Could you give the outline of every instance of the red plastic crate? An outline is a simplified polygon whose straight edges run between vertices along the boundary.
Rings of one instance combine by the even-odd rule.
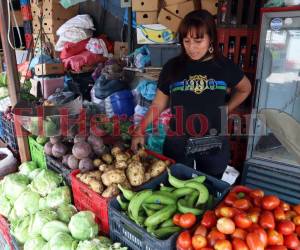
[[[81,170],[75,170],[70,174],[74,203],[76,208],[81,211],[86,210],[92,211],[96,216],[96,222],[100,227],[100,231],[108,235],[109,233],[109,226],[108,209],[111,198],[105,198],[90,189],[88,186],[77,179],[76,176]],[[174,165],[175,161],[171,159],[157,153],[147,150],[148,154],[156,158],[163,160],[169,160]]]
[[[33,47],[33,35],[32,34],[26,33],[25,36],[25,44],[26,48],[30,48]]]
[[[23,20],[24,21],[28,21],[33,19],[31,11],[31,8],[29,4],[27,5],[25,5],[21,6],[21,12]]]

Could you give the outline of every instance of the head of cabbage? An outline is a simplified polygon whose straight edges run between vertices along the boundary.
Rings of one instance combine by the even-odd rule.
[[[110,248],[112,244],[111,240],[105,237],[102,237],[106,239],[105,240],[101,240],[96,238],[91,240],[80,241],[78,245],[77,250],[95,250],[110,249]]]
[[[47,241],[49,241],[56,233],[61,232],[69,233],[69,231],[68,226],[64,223],[60,221],[56,220],[54,220],[45,224],[42,229],[41,234],[43,238]]]
[[[30,214],[35,214],[39,209],[39,204],[40,196],[38,193],[34,192],[29,189],[27,189],[21,194],[15,202],[14,204],[15,212],[16,210],[16,215],[20,218],[22,218]]]
[[[5,196],[13,203],[14,203],[21,193],[24,192],[30,182],[29,178],[26,176],[18,173],[14,173],[7,176],[6,175],[3,181],[3,191]]]
[[[95,216],[92,212],[88,211],[82,211],[72,216],[68,226],[70,231],[73,238],[80,240],[86,240],[94,238],[98,233],[99,229],[98,226],[95,221]]]
[[[39,211],[34,215],[31,218],[29,226],[29,235],[32,237],[41,234],[41,232],[43,228],[44,225],[49,222],[57,219],[57,213],[54,211],[46,209],[47,210],[43,210]]]
[[[68,233],[63,232],[59,232],[54,235],[49,242],[51,250],[75,250],[77,249],[78,241],[74,240]]]
[[[77,213],[77,209],[73,205],[69,204],[64,204],[59,207],[58,206],[57,212],[58,218],[61,222],[62,221],[66,223],[69,223],[70,220],[73,215]]]
[[[51,208],[57,208],[62,205],[65,204],[70,204],[71,202],[71,193],[69,187],[65,186],[60,187],[56,188],[44,198],[43,197],[40,201],[39,207],[42,211],[42,209]]]
[[[29,229],[30,216],[28,216],[22,219],[23,220],[18,220],[12,228],[11,227],[12,234],[16,239],[19,243],[24,244],[30,237],[29,238],[28,227]]]
[[[45,246],[47,242],[40,236],[36,236],[31,238],[25,242],[23,250],[40,250]]]
[[[6,197],[4,194],[0,195],[0,214],[4,216],[5,217],[9,217],[9,215],[11,211],[12,206],[10,202]]]
[[[28,177],[29,177],[29,174],[38,167],[36,163],[32,161],[28,161],[23,163],[19,166],[19,173],[24,175]]]

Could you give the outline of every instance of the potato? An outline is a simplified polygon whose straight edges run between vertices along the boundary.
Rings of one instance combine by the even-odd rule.
[[[123,188],[130,189],[132,188],[129,182],[127,176],[125,180],[125,181],[120,184]]]
[[[85,173],[88,177],[93,178],[97,179],[95,180],[100,180],[101,182],[101,177],[102,173],[98,170],[94,170],[96,171],[92,171]]]
[[[117,161],[115,164],[116,169],[126,169],[127,168],[127,164],[126,161]]]
[[[79,134],[75,136],[74,140],[74,144],[80,142],[85,142],[86,140],[86,136],[82,135],[79,135]]]
[[[52,151],[52,155],[57,158],[60,158],[66,154],[67,150],[67,148],[63,143],[59,142],[55,144],[53,144]]]
[[[79,163],[79,167],[80,171],[84,173],[85,172],[93,170],[94,168],[92,160],[89,158],[83,158],[85,159],[81,159]]]
[[[87,140],[89,144],[96,148],[100,148],[104,145],[103,142],[102,138],[100,137],[94,136],[96,135],[91,134],[88,138]]]
[[[96,167],[98,167],[102,164],[104,163],[100,160],[102,159],[94,159],[93,161],[93,165]]]
[[[144,183],[149,181],[151,178],[151,174],[148,172],[145,173]]]
[[[89,183],[88,183],[91,189],[96,192],[100,194],[102,194],[102,193],[104,189],[104,187],[101,181],[102,180],[99,180],[95,178],[90,178]]]
[[[74,155],[70,155],[68,158],[68,160],[67,164],[70,169],[78,169],[79,165],[79,161]]]
[[[136,155],[133,155],[131,158],[132,161],[136,161],[140,162],[141,160],[140,156]]]
[[[53,144],[51,142],[47,142],[44,147],[44,151],[46,155],[52,156],[52,150]]]
[[[114,165],[102,164],[99,166],[99,171],[105,172],[110,170],[114,170],[115,168],[115,166]]]
[[[142,158],[146,158],[148,155],[148,154],[145,150],[144,148],[140,149],[139,149],[136,154],[137,155]]]
[[[118,153],[120,154],[116,154],[115,157],[117,162],[120,161],[127,161],[130,157],[125,153]]]
[[[86,142],[79,142],[75,143],[72,149],[72,152],[74,156],[78,159],[82,159],[86,158],[91,154],[92,150],[90,145]]]
[[[102,159],[105,163],[110,164],[113,162],[113,157],[109,154],[104,154],[103,156],[102,154]]]
[[[120,193],[120,191],[117,186],[117,184],[112,184],[112,185],[108,187],[103,191],[102,196],[102,197],[106,198],[110,198],[116,196]]]
[[[132,186],[138,186],[142,184],[143,184],[145,176],[145,170],[143,166],[140,162],[134,161],[133,162],[129,164],[126,170],[126,174],[129,181]]]
[[[122,151],[121,147],[117,146],[114,146],[111,150],[111,154],[114,156],[122,152]]]
[[[161,160],[159,160],[157,161],[150,166],[149,171],[150,174],[152,178],[157,176],[164,172],[166,169],[168,165],[169,164],[165,164],[167,163]]]
[[[103,184],[108,187],[109,186],[112,184],[120,184],[125,181],[126,177],[124,171],[115,169],[113,170],[109,170],[103,173],[101,177]]]
[[[57,144],[55,143],[61,142],[61,136],[53,136],[51,137],[50,138],[50,142],[53,144]]]

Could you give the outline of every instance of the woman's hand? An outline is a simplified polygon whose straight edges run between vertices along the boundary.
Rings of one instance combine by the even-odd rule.
[[[138,152],[137,151],[141,146],[144,147],[145,143],[145,137],[141,135],[136,135],[138,136],[133,136],[132,139],[131,146],[131,150],[133,150],[134,152]]]

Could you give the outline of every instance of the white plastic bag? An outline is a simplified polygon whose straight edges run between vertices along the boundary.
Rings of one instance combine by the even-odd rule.
[[[6,157],[1,160],[0,161],[0,176],[2,177],[6,175],[17,171],[17,161],[15,157],[13,155],[11,151],[7,148],[0,148],[0,154],[2,155],[6,155]]]
[[[87,29],[94,30],[94,26],[92,18],[88,14],[84,14],[82,15],[78,15],[70,19],[61,26],[60,27],[56,32],[57,35],[60,36],[64,34],[66,32],[71,28],[75,27],[83,29]]]

